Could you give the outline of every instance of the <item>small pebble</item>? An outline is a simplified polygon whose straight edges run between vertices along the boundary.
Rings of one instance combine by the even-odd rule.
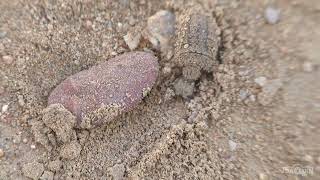
[[[275,24],[279,21],[280,17],[280,10],[278,9],[273,8],[275,7],[267,7],[265,11],[265,17],[268,23],[271,24]]]
[[[0,158],[4,157],[5,155],[4,150],[2,149],[0,149]]]
[[[313,64],[310,62],[305,62],[303,65],[303,70],[306,72],[312,72],[313,70]]]
[[[77,66],[78,65],[80,64],[79,60],[75,60],[74,62]]]
[[[262,76],[257,78],[254,80],[255,83],[262,87],[266,84],[267,80],[267,78]]]
[[[237,147],[237,143],[231,140],[229,140],[229,146],[231,151],[237,150],[236,149]]]
[[[252,102],[255,102],[256,100],[256,96],[254,95],[250,95],[249,98]]]
[[[33,143],[30,147],[31,149],[35,149],[36,147]]]
[[[16,144],[20,143],[21,141],[21,137],[17,136],[14,140],[13,138],[13,143]]]
[[[141,36],[141,34],[139,33],[133,33],[129,32],[128,34],[123,37],[130,50],[133,50],[137,48],[140,42]]]
[[[4,38],[7,34],[8,33],[4,31],[0,31],[0,39]]]
[[[149,93],[151,90],[150,88],[144,88],[143,91],[142,95],[143,93],[143,97],[146,97]]]
[[[169,60],[173,57],[174,53],[173,49],[169,49],[167,53],[166,58]]]
[[[52,31],[54,27],[53,24],[48,24],[47,27],[49,31]]]
[[[8,105],[3,105],[2,108],[2,113],[8,112],[7,111],[9,107]]]
[[[172,68],[168,65],[166,65],[164,66],[162,71],[164,75],[167,75],[171,73],[172,72]]]
[[[8,55],[4,55],[6,56],[2,56],[2,58],[5,64],[9,65],[12,64],[13,60],[13,57]]]
[[[18,95],[18,102],[20,106],[24,106],[25,104],[24,99],[22,95]]]
[[[267,180],[267,176],[263,173],[259,173],[259,180]]]

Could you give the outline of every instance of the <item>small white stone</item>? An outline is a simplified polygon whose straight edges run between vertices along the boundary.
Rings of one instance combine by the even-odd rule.
[[[266,84],[267,80],[267,78],[263,76],[259,77],[254,80],[255,83],[262,87]]]
[[[139,33],[134,34],[130,32],[128,34],[123,37],[130,50],[133,50],[137,48],[140,42],[141,34]]]
[[[174,53],[172,49],[169,49],[166,55],[166,58],[169,60],[173,57]]]
[[[24,106],[25,105],[24,98],[22,95],[18,95],[18,102],[20,106]]]
[[[53,24],[48,24],[47,27],[49,31],[53,30],[54,27]]]
[[[237,143],[231,140],[229,140],[229,146],[231,151],[237,150],[236,149],[237,147]]]
[[[8,55],[6,55],[2,57],[3,60],[5,64],[9,64],[8,65],[12,63],[13,61],[13,57]]]
[[[306,72],[312,72],[313,70],[313,64],[310,62],[305,62],[303,65],[303,70]]]
[[[78,65],[80,64],[79,60],[75,60],[74,62],[77,66]]]
[[[37,147],[33,144],[29,147],[31,147],[31,149],[35,149]]]
[[[7,111],[9,107],[8,105],[3,105],[2,108],[2,113],[8,112]]]
[[[262,180],[267,180],[267,177],[264,173],[260,173],[259,175],[259,179]]]
[[[163,73],[166,75],[170,74],[172,70],[170,66],[166,65],[165,65],[163,69]]]
[[[248,98],[253,102],[257,101],[256,100],[256,96],[254,95],[252,95]]]
[[[267,7],[265,11],[265,17],[268,23],[271,24],[275,24],[279,21],[280,17],[280,10],[278,9],[276,9],[272,7]]]

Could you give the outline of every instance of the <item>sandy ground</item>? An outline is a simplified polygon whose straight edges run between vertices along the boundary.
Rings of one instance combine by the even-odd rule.
[[[160,73],[155,86],[141,104],[132,111],[122,115],[104,127],[88,130],[70,130],[71,142],[60,141],[53,127],[47,127],[42,123],[50,120],[52,114],[59,112],[63,115],[56,121],[67,124],[61,128],[66,128],[70,119],[68,112],[52,109],[46,109],[48,96],[53,89],[68,76],[130,50],[122,37],[129,32],[136,32],[146,28],[148,18],[163,8],[178,15],[185,7],[185,3],[178,0],[153,1],[139,0],[102,1],[26,0],[0,0],[0,7],[0,160],[0,179],[192,179],[320,179],[320,173],[320,80],[320,30],[320,1],[316,0],[241,1],[225,0],[202,1],[209,12],[213,14],[222,33],[222,48],[219,55],[221,63],[216,71],[211,74],[202,74],[200,79],[195,83],[195,92],[192,97],[187,99],[175,96],[172,90],[174,81],[179,73],[170,55],[163,55],[142,37],[138,50],[154,51],[159,59]],[[268,24],[264,16],[265,9],[270,6],[280,9],[280,21],[275,24]],[[173,72],[167,73],[169,66]]]

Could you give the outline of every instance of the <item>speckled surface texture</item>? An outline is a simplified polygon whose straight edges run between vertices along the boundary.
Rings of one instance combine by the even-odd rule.
[[[157,59],[155,56],[149,53],[141,52],[131,52],[118,56],[100,64],[75,74],[69,77],[65,80],[53,90],[48,99],[48,104],[54,104],[59,103],[63,105],[77,117],[78,121],[80,121],[89,113],[100,108],[115,105],[124,110],[130,110],[142,100],[144,93],[150,91],[157,78],[159,66]]]

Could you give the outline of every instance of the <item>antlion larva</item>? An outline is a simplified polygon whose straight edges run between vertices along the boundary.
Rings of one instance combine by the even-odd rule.
[[[178,66],[182,67],[183,77],[190,80],[197,80],[200,76],[202,70],[207,72],[211,72],[214,68],[219,63],[217,59],[217,55],[220,42],[220,30],[214,18],[209,14],[201,11],[201,9],[190,8],[184,11],[179,17],[178,23],[179,22],[177,30],[178,30],[175,48],[175,60]]]

